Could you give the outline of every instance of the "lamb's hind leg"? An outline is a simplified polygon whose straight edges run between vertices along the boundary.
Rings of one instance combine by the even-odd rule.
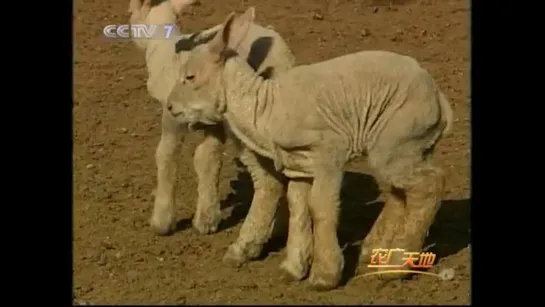
[[[416,257],[421,250],[427,231],[434,220],[440,205],[440,199],[444,185],[444,178],[441,170],[431,162],[433,151],[442,134],[446,124],[442,118],[442,110],[437,100],[435,88],[430,87],[431,82],[428,76],[423,76],[425,79],[415,80],[415,87],[410,96],[402,106],[393,115],[368,150],[369,154],[369,163],[379,176],[392,185],[400,192],[396,202],[405,207],[400,219],[398,215],[384,216],[384,225],[389,229],[393,229],[393,236],[385,239],[390,242],[384,246],[376,246],[372,248],[399,249],[405,250],[393,252],[388,260],[388,264],[399,270],[409,269],[407,261],[408,253],[418,253],[412,255]],[[379,277],[387,278],[391,277],[398,278],[408,274],[383,274]],[[381,267],[378,271],[391,270],[393,267]]]
[[[180,138],[186,135],[181,131],[185,128],[177,123],[171,116],[169,112],[163,110],[162,119],[162,125],[161,138],[156,150],[157,180],[157,188],[155,194],[155,202],[152,216],[150,220],[150,224],[155,233],[159,235],[166,235],[171,233],[174,229],[176,223],[175,216],[175,206],[174,202],[177,165],[176,153],[179,152],[179,147],[181,142]]]
[[[389,191],[386,192],[386,200],[383,208],[373,226],[362,243],[359,261],[358,273],[363,273],[367,270],[367,266],[370,262],[371,256],[374,249],[388,248],[394,236],[396,230],[395,226],[403,221],[403,217],[405,213],[405,206],[403,192],[392,186]]]
[[[206,127],[204,131],[205,137],[201,144],[197,146],[194,156],[194,168],[197,174],[198,180],[198,198],[195,215],[192,222],[194,228],[201,234],[209,234],[217,231],[221,218],[221,210],[219,196],[219,175],[222,164],[222,158],[221,156],[226,138],[224,127],[220,125]]]
[[[441,198],[445,184],[444,179],[443,171],[439,168],[435,166],[429,161],[423,161],[413,166],[411,173],[401,173],[396,177],[393,178],[393,184],[400,188],[405,192],[406,207],[402,222],[396,225],[396,230],[390,246],[394,248],[403,249],[405,252],[414,254],[393,253],[390,263],[394,265],[401,265],[400,269],[410,270],[412,265],[419,265],[419,256],[429,228],[433,222],[441,204]],[[408,275],[406,274],[388,274],[383,277],[398,278]],[[414,261],[408,261],[407,257],[412,257]]]
[[[393,252],[389,258],[388,265],[397,265],[396,270],[410,270],[409,264],[406,258],[410,255],[403,253],[420,253],[427,231],[433,222],[440,205],[440,199],[444,185],[444,177],[442,171],[431,162],[429,158],[412,142],[406,146],[393,147],[388,150],[375,151],[370,154],[370,162],[377,172],[381,176],[394,186],[398,191],[396,199],[397,212],[384,215],[378,226],[388,229],[387,235],[381,239],[376,237],[367,241],[382,244],[365,246],[368,250],[376,248],[389,249],[400,249],[405,251]],[[398,273],[394,274],[382,274],[381,278],[398,278],[408,275],[405,273]],[[369,235],[380,235],[380,231],[376,230]],[[379,268],[379,271],[391,270],[391,268]],[[417,254],[412,255],[418,259]],[[414,264],[418,264],[417,259]]]
[[[275,216],[279,201],[284,194],[284,180],[283,176],[275,171],[272,161],[258,156],[244,147],[241,157],[241,162],[245,164],[252,177],[254,188],[254,194],[250,209],[242,226],[238,237],[234,243],[230,245],[223,259],[224,263],[230,266],[237,267],[250,260],[259,256],[265,243],[270,239],[274,226]]]
[[[310,190],[312,185],[311,180],[303,179],[294,179],[289,182],[287,191],[287,195],[289,210],[289,231],[286,249],[287,253],[285,260],[281,263],[280,268],[282,273],[282,277],[285,281],[300,280],[304,278],[308,272],[312,255],[313,244],[312,223],[310,215],[308,203]]]

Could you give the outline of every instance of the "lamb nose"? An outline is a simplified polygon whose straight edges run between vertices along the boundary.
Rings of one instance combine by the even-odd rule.
[[[167,104],[167,109],[170,111],[172,111],[172,104],[170,103]]]

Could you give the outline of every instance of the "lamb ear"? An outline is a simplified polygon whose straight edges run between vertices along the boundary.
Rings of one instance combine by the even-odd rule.
[[[249,7],[244,13],[235,19],[231,27],[230,35],[229,36],[228,47],[232,49],[237,49],[240,44],[244,39],[248,33],[249,29],[255,18],[255,7]]]
[[[255,8],[250,6],[245,13],[235,18],[235,13],[233,12],[229,15],[217,35],[209,42],[208,47],[211,52],[219,54],[229,47],[235,50],[246,36],[251,25],[255,18]]]
[[[222,53],[227,47],[231,30],[232,30],[232,25],[235,18],[235,13],[233,12],[228,15],[228,16],[224,22],[223,25],[218,32],[211,41],[207,44],[209,51],[218,55]]]

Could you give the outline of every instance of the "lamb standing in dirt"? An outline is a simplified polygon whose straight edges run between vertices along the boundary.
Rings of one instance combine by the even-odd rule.
[[[340,282],[344,261],[336,234],[343,169],[346,162],[357,155],[367,154],[371,167],[393,187],[382,213],[364,241],[361,256],[362,261],[369,259],[369,251],[375,248],[403,248],[408,251],[420,251],[427,231],[439,208],[444,182],[443,171],[432,163],[431,155],[438,140],[450,130],[452,123],[452,111],[450,105],[429,74],[412,58],[385,51],[365,51],[339,57],[315,64],[298,66],[270,80],[264,80],[234,51],[245,38],[254,19],[254,9],[250,8],[242,16],[229,15],[218,35],[205,45],[195,47],[185,65],[181,66],[179,81],[168,100],[168,108],[178,120],[212,124],[225,119],[234,133],[245,145],[259,154],[274,161],[277,170],[291,179],[288,189],[290,219],[287,256],[280,267],[286,275],[301,280],[307,272],[311,255],[313,259],[309,281],[316,289],[332,289]],[[305,216],[304,204],[307,199],[314,229]],[[390,263],[403,264],[402,256],[392,255]],[[232,245],[240,247],[242,238]]]
[[[180,138],[184,137],[187,130],[187,123],[178,123],[166,108],[166,99],[175,83],[178,72],[178,63],[186,62],[190,49],[211,39],[223,25],[219,25],[198,33],[175,36],[165,39],[162,33],[156,33],[153,39],[132,39],[140,49],[145,50],[147,67],[149,75],[147,85],[150,95],[161,102],[163,106],[161,139],[156,150],[157,176],[158,180],[153,214],[151,218],[151,226],[158,234],[163,235],[170,233],[176,225],[174,203],[177,162],[175,155],[179,152]],[[198,200],[193,225],[201,234],[216,232],[221,216],[218,187],[222,147],[225,140],[225,132],[222,125],[204,126],[205,139],[196,149],[194,156],[194,165],[198,178]],[[269,239],[273,223],[266,225],[259,222],[274,216],[276,204],[285,192],[281,178],[263,169],[268,167],[269,161],[259,158],[249,150],[243,147],[240,160],[248,167],[254,181],[254,196],[253,203],[263,204],[270,211],[250,209],[240,235],[245,238],[253,238],[254,245],[251,252],[236,257],[239,264],[259,255],[263,244]],[[275,31],[253,24],[249,28],[249,32],[237,50],[259,74],[268,78],[293,66],[295,61],[293,54],[280,36]],[[131,24],[176,24],[176,16],[196,0],[131,0],[129,7]],[[277,228],[285,228],[280,221]]]

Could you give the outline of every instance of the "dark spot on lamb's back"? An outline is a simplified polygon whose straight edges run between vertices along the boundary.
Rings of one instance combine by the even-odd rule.
[[[250,51],[248,55],[247,61],[254,70],[254,71],[258,71],[264,61],[267,57],[271,50],[273,45],[273,37],[263,36],[258,38],[252,43]]]

